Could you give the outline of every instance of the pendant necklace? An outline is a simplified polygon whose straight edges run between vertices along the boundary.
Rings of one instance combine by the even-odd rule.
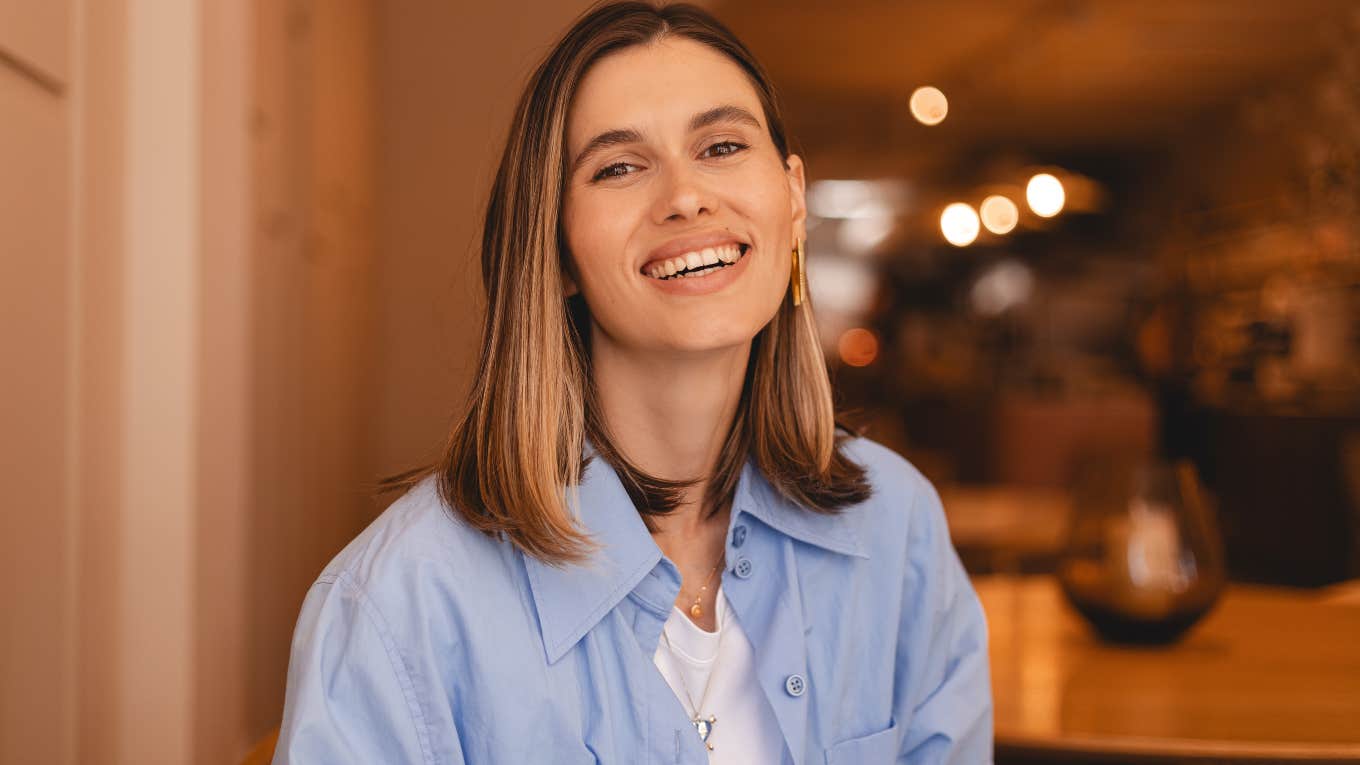
[[[676,671],[680,679],[682,688],[689,706],[690,720],[695,727],[700,738],[710,752],[715,746],[708,740],[716,722],[716,716],[710,714],[706,719],[700,716],[700,710],[706,700],[708,691],[711,687],[711,676],[716,667],[716,660],[710,669],[709,682],[705,683],[704,691],[699,706],[694,704],[685,679],[684,669],[680,662],[675,662]],[[704,584],[690,609],[690,614],[697,618],[703,615],[703,610],[700,604],[702,596],[722,562],[722,556]],[[662,637],[673,659],[677,655],[663,626]],[[720,650],[723,631],[719,623],[718,649]]]
[[[701,618],[704,612],[701,603],[702,598],[723,560],[723,556],[720,555],[719,559],[702,585],[699,592],[689,610],[690,615],[695,618]]]

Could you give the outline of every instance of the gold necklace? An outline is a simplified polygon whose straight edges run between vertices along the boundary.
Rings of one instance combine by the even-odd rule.
[[[713,728],[716,723],[716,716],[711,714],[706,719],[702,717],[700,710],[706,701],[708,691],[711,686],[711,669],[709,681],[706,683],[700,705],[696,706],[688,689],[684,674],[685,670],[675,658],[675,650],[671,644],[667,633],[663,624],[662,638],[674,662],[676,672],[689,705],[690,720],[701,740],[709,751],[714,750],[714,744],[709,741]],[[719,639],[719,651],[721,644],[721,633]]]
[[[703,596],[712,580],[713,577],[722,563],[724,555],[720,554],[718,561],[706,579],[689,610],[690,615],[694,618],[701,618],[704,612],[701,603]]]
[[[716,722],[716,716],[710,714],[707,719],[702,718],[700,710],[706,701],[708,689],[712,683],[706,684],[700,704],[696,706],[688,689],[684,674],[684,669],[677,664],[676,670],[689,705],[690,720],[703,743],[710,752],[715,746],[708,740]],[[718,561],[710,572],[689,610],[690,615],[699,619],[704,613],[701,603],[702,598],[717,571],[721,566],[725,556],[725,550],[719,557]],[[663,624],[662,639],[673,658],[675,653]]]

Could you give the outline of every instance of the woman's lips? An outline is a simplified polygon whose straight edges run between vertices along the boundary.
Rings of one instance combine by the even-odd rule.
[[[745,244],[741,238],[725,228],[717,227],[702,231],[695,231],[673,238],[652,250],[639,268],[644,274],[650,266],[678,257],[682,258],[692,252],[700,253],[709,248],[716,248]]]
[[[678,274],[662,278],[642,275],[646,282],[664,293],[677,296],[697,296],[719,292],[738,279],[744,273],[755,254],[754,249],[748,246],[743,253],[732,263],[725,265],[708,265],[706,269],[692,275],[682,276]]]
[[[677,256],[651,262],[643,267],[643,273],[650,278],[664,280],[684,278],[702,278],[715,271],[729,267],[740,259],[748,248],[742,244],[731,244],[697,250]]]

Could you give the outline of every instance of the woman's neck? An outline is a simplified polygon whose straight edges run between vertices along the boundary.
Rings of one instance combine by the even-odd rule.
[[[656,529],[652,536],[659,549],[679,570],[682,584],[674,604],[704,630],[714,631],[718,578],[711,578],[714,564],[722,558],[731,509],[725,505],[711,518],[703,518],[703,498],[740,401],[751,345],[700,354],[642,355],[617,347],[595,329],[592,341],[591,371],[601,412],[615,447],[638,468],[655,477],[670,479],[700,479],[687,490],[675,512],[650,517]]]
[[[592,341],[592,373],[601,413],[618,450],[640,469],[653,476],[668,479],[701,479],[686,492],[677,511],[657,519],[668,531],[696,532],[704,525],[700,514],[707,481],[715,467],[739,404],[751,344],[699,354],[644,355],[618,348],[597,332]]]

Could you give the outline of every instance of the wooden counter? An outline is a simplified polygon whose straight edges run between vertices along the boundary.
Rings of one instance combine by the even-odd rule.
[[[1160,649],[1123,648],[1101,643],[1068,605],[1052,577],[983,576],[973,580],[988,616],[998,763],[1017,762],[1309,762],[1360,763],[1360,608],[1317,592],[1231,585],[1213,611],[1179,643]]]

